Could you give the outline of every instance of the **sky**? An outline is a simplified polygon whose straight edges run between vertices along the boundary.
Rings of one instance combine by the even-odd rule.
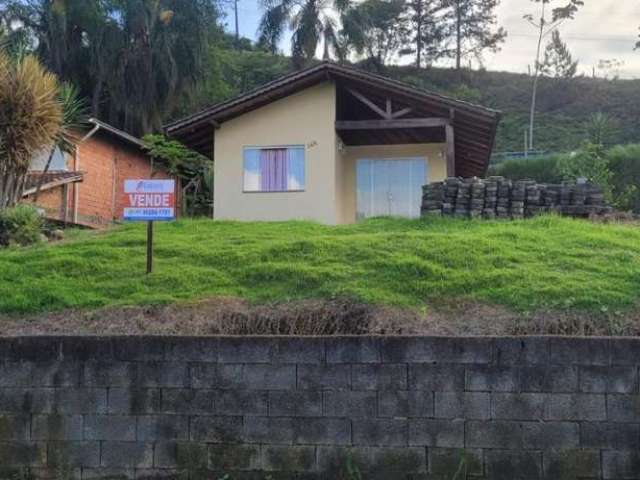
[[[591,76],[594,69],[597,76],[618,74],[622,78],[640,78],[640,51],[634,51],[634,46],[638,38],[640,22],[640,0],[585,0],[585,4],[573,20],[566,22],[560,26],[560,32],[575,58],[580,61],[579,72]],[[539,13],[540,6],[531,0],[502,0],[498,13],[498,22],[507,30],[509,35],[500,52],[486,55],[484,63],[487,69],[517,72],[525,72],[533,62],[536,48],[536,31],[522,16],[526,13]],[[255,39],[261,13],[259,0],[239,0],[240,35]],[[604,59],[625,62],[615,71],[606,71],[598,68],[599,61]],[[233,28],[233,17],[230,9],[227,18],[229,31]],[[283,41],[282,50],[288,53],[290,51],[288,38]],[[554,0],[559,5],[563,4],[562,0]]]

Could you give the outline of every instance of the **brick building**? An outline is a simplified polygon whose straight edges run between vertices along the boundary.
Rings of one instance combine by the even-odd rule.
[[[149,156],[140,140],[126,133],[95,119],[90,119],[90,130],[79,132],[74,155],[66,155],[58,151],[54,155],[49,171],[43,175],[44,166],[48,158],[48,153],[34,159],[24,195],[24,203],[34,203],[45,211],[47,218],[94,228],[104,227],[122,218],[124,199],[124,180],[154,178],[161,179],[172,178],[165,169]],[[36,202],[34,196],[37,186],[42,180],[42,185]],[[178,181],[175,189],[179,190]],[[176,199],[181,196],[176,193]]]

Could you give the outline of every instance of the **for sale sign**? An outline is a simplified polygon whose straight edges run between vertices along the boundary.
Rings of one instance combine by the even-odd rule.
[[[124,189],[124,208],[123,217],[125,221],[169,221],[175,219],[175,180],[147,180],[143,179],[135,180],[131,180],[125,180]]]

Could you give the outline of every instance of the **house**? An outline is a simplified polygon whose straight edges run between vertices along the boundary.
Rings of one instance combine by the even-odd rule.
[[[214,218],[254,221],[309,219],[328,224],[342,224],[373,216],[392,215],[415,217],[420,214],[421,186],[451,176],[482,176],[486,173],[500,116],[497,111],[414,88],[398,81],[329,62],[324,62],[310,68],[287,75],[239,97],[211,107],[167,126],[166,134],[215,160]]]
[[[77,133],[74,155],[67,155],[58,150],[54,152],[48,173],[42,172],[51,153],[45,152],[32,161],[23,198],[23,203],[31,203],[43,209],[48,219],[94,228],[104,227],[122,218],[124,202],[124,180],[154,178],[162,179],[171,178],[164,168],[150,157],[144,147],[142,141],[99,120],[91,119],[87,130]],[[41,187],[36,202],[35,193],[39,183]]]

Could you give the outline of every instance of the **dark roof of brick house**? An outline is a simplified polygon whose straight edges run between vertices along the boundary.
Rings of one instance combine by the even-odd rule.
[[[42,181],[41,189],[39,190],[43,191],[58,187],[67,184],[81,182],[83,179],[83,173],[74,171],[50,171],[46,173],[36,171],[28,172],[23,196],[25,197],[34,194],[40,181]]]

